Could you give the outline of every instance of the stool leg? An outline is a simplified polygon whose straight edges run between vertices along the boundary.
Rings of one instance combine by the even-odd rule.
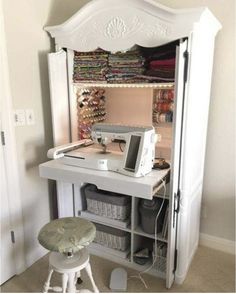
[[[94,281],[92,274],[90,263],[89,262],[85,268],[86,271],[89,277],[92,284],[92,285],[94,292],[99,293],[99,291]]]
[[[66,293],[68,279],[68,275],[64,273],[62,276],[62,293]]]
[[[53,269],[49,268],[48,276],[46,281],[44,285],[43,292],[46,293],[48,292],[50,286],[50,282],[53,271]]]
[[[75,278],[76,274],[75,276],[76,273],[69,273],[68,276],[69,276],[68,287],[68,292],[71,293],[75,293],[76,291],[75,282]]]

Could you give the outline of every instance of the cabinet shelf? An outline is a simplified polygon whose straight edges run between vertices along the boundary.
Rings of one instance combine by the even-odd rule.
[[[147,237],[151,239],[154,239],[155,241],[155,234],[149,234],[144,232],[140,226],[137,226],[135,230],[134,229],[134,234],[136,234],[142,236]],[[160,241],[167,243],[168,241],[164,238],[162,237],[161,233],[158,233],[157,236],[157,240]]]
[[[110,248],[107,247],[94,242],[92,242],[89,246],[89,250],[92,251],[100,253],[102,256],[103,254],[108,255],[106,254],[119,258],[121,258],[127,262],[130,262],[129,255],[130,257],[130,250],[128,249],[124,251],[122,251]]]
[[[118,84],[100,83],[93,82],[95,83],[73,83],[73,85],[77,88],[87,88],[91,87],[105,88],[150,88],[165,89],[174,88],[174,83],[136,83],[130,84],[126,83]]]
[[[161,128],[159,127],[163,128],[167,128],[171,129],[173,125],[173,123],[172,122],[168,122],[156,123],[154,121],[153,126],[155,128]]]

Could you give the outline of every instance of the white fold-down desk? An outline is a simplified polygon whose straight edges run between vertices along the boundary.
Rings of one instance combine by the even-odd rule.
[[[55,159],[42,164],[39,167],[40,176],[44,178],[50,179],[66,183],[76,184],[80,185],[82,183],[90,183],[96,185],[100,189],[125,194],[132,196],[137,197],[148,199],[152,199],[153,195],[163,186],[163,181],[169,173],[169,169],[163,170],[154,170],[152,171],[144,177],[136,178],[123,175],[115,172],[109,171],[102,171],[83,168],[63,164],[60,159]]]

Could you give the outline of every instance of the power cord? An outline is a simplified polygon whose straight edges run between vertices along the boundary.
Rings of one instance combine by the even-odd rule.
[[[137,278],[141,280],[141,281],[144,285],[147,290],[148,287],[144,279],[141,275],[145,273],[146,273],[152,269],[156,262],[157,258],[157,221],[163,207],[165,201],[166,195],[166,184],[165,180],[161,179],[162,182],[164,187],[164,193],[162,202],[158,212],[155,219],[155,247],[154,251],[155,249],[154,255],[155,253],[155,259],[154,257],[153,262],[151,266],[144,270],[140,272],[139,272],[137,276],[131,276],[127,279]]]

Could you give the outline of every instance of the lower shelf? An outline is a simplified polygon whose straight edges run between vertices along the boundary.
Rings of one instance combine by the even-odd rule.
[[[137,226],[135,230],[134,231],[135,234],[146,237],[153,239],[155,239],[155,234],[149,234],[144,232],[140,226]],[[158,233],[157,236],[157,240],[164,242],[168,243],[167,242],[167,239],[166,239],[162,237],[162,233]]]
[[[129,252],[126,258],[122,258],[116,254],[118,253],[117,251],[115,255],[111,252],[114,251],[98,244],[93,243],[91,244],[90,244],[88,249],[89,249],[90,254],[107,259],[110,261],[120,264],[129,268],[136,270],[140,273],[146,270],[150,267],[152,263],[151,262],[145,265],[140,265],[130,261],[130,257]],[[166,273],[158,270],[154,267],[144,274],[148,274],[164,279],[166,279]]]
[[[118,258],[127,259],[130,253],[130,250],[126,249],[128,250],[123,251],[117,250],[110,248],[104,246],[94,242],[89,245],[89,250],[95,250],[101,252],[105,251],[106,253],[107,254],[118,257]]]

